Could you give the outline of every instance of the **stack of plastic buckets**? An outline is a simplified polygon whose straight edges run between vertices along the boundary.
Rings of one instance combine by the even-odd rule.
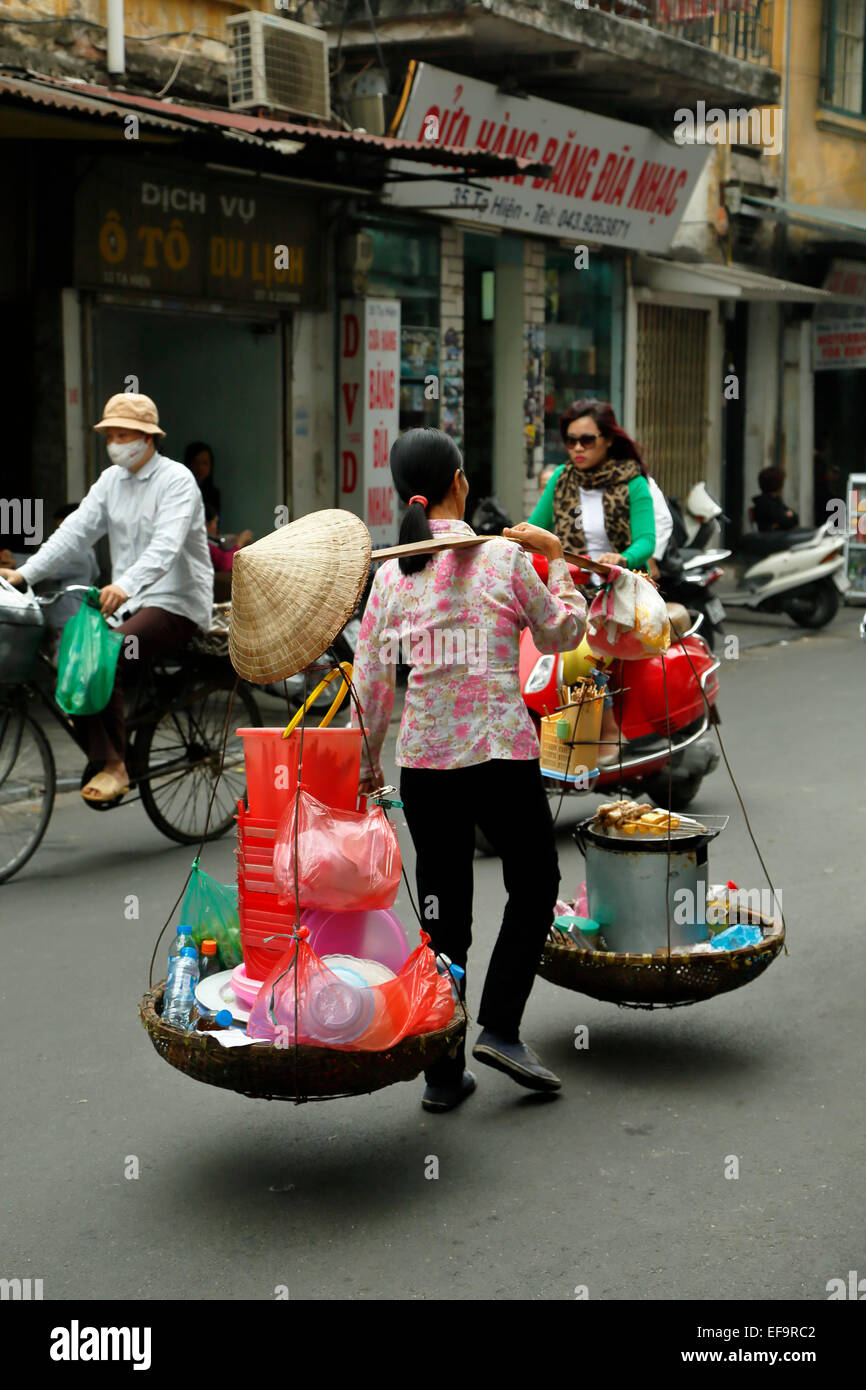
[[[280,820],[296,795],[301,730],[297,729],[285,740],[281,728],[241,728],[236,731],[243,741],[249,811],[239,802],[237,872],[241,942],[247,978],[262,981],[287,950],[296,915],[294,903],[280,905],[273,873],[275,835]],[[304,729],[302,786],[320,801],[337,809],[356,809],[363,733],[355,728]]]

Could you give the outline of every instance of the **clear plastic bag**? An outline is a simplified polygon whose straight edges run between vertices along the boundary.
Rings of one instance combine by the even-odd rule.
[[[592,601],[587,620],[586,641],[594,656],[630,660],[652,657],[667,650],[670,645],[670,622],[665,603],[658,591],[643,575],[611,566],[611,581],[604,586]]]
[[[273,866],[274,879],[282,901],[295,902],[295,814],[298,807],[298,893],[301,906],[347,911],[389,908],[394,904],[399,886],[402,863],[396,834],[381,808],[360,812],[342,810],[325,805],[307,791],[301,790],[281,819],[276,833]]]
[[[307,928],[301,926],[296,955],[294,946],[273,968],[255,999],[246,1030],[250,1039],[288,1046],[295,1042],[296,976],[297,970],[297,1043],[352,1051],[385,1051],[406,1037],[443,1028],[452,1020],[455,1006],[449,974],[439,974],[427,934],[421,933],[421,945],[411,954],[395,978],[380,984],[357,989],[333,972],[314,952],[307,941]]]
[[[88,716],[101,712],[107,705],[112,693],[123,635],[109,627],[99,608],[99,591],[91,586],[78,610],[63,627],[58,656],[58,677],[55,695],[57,704],[68,716]]]
[[[191,877],[181,905],[179,922],[189,926],[196,945],[200,948],[203,939],[210,938],[217,942],[219,959],[223,969],[233,969],[243,961],[240,937],[237,886],[220,884],[200,868],[197,858],[193,863]]]

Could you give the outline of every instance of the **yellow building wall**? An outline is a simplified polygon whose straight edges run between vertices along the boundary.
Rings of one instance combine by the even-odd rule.
[[[773,66],[785,75],[784,51],[786,3],[792,5],[790,70],[788,199],[793,202],[830,208],[866,210],[866,118],[846,115],[824,107],[820,102],[822,0],[777,0],[774,22]]]

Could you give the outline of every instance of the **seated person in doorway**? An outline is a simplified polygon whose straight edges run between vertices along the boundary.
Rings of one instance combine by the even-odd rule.
[[[122,393],[110,398],[95,429],[104,434],[111,463],[92,486],[78,508],[64,520],[36,554],[17,569],[0,570],[11,583],[34,583],[64,571],[69,562],[107,533],[111,557],[111,582],[100,590],[100,608],[107,620],[116,615],[115,630],[137,639],[129,648],[140,660],[125,660],[122,647],[114,689],[106,708],[99,713],[74,722],[92,763],[103,766],[81,790],[87,801],[104,802],[118,800],[128,789],[123,676],[135,677],[149,658],[183,648],[199,629],[208,631],[212,614],[213,568],[208,551],[202,497],[189,469],[157,452],[155,440],[164,437],[155,403],[142,394]]]
[[[210,445],[202,441],[194,441],[187,445],[184,454],[184,462],[193,474],[200,489],[205,506],[212,505],[218,514],[221,509],[221,490],[215,485],[213,476],[214,464],[213,450]]]
[[[248,528],[234,537],[230,536],[222,537],[219,533],[219,513],[212,504],[205,503],[206,528],[208,537],[208,545],[214,569],[219,572],[232,570],[234,557],[237,551],[253,541],[253,532]]]
[[[215,573],[214,578],[214,602],[219,603],[228,602],[231,598],[231,577],[234,558],[238,550],[251,543],[253,539],[252,531],[247,529],[237,535],[220,536],[219,531],[219,514],[211,504],[205,504],[205,511],[208,546]]]
[[[759,472],[758,481],[761,492],[753,497],[753,505],[755,521],[759,531],[783,531],[798,527],[799,521],[797,513],[787,507],[782,498],[786,475],[783,469],[770,467]]]

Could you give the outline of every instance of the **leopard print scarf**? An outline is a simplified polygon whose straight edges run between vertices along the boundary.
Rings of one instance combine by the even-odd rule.
[[[586,489],[603,488],[603,505],[605,528],[613,550],[622,554],[631,542],[630,510],[628,482],[642,472],[634,459],[608,459],[591,469],[580,470],[572,464],[567,464],[557,479],[554,494],[554,518],[553,529],[565,550],[585,554],[586,541],[581,516],[580,486]]]

